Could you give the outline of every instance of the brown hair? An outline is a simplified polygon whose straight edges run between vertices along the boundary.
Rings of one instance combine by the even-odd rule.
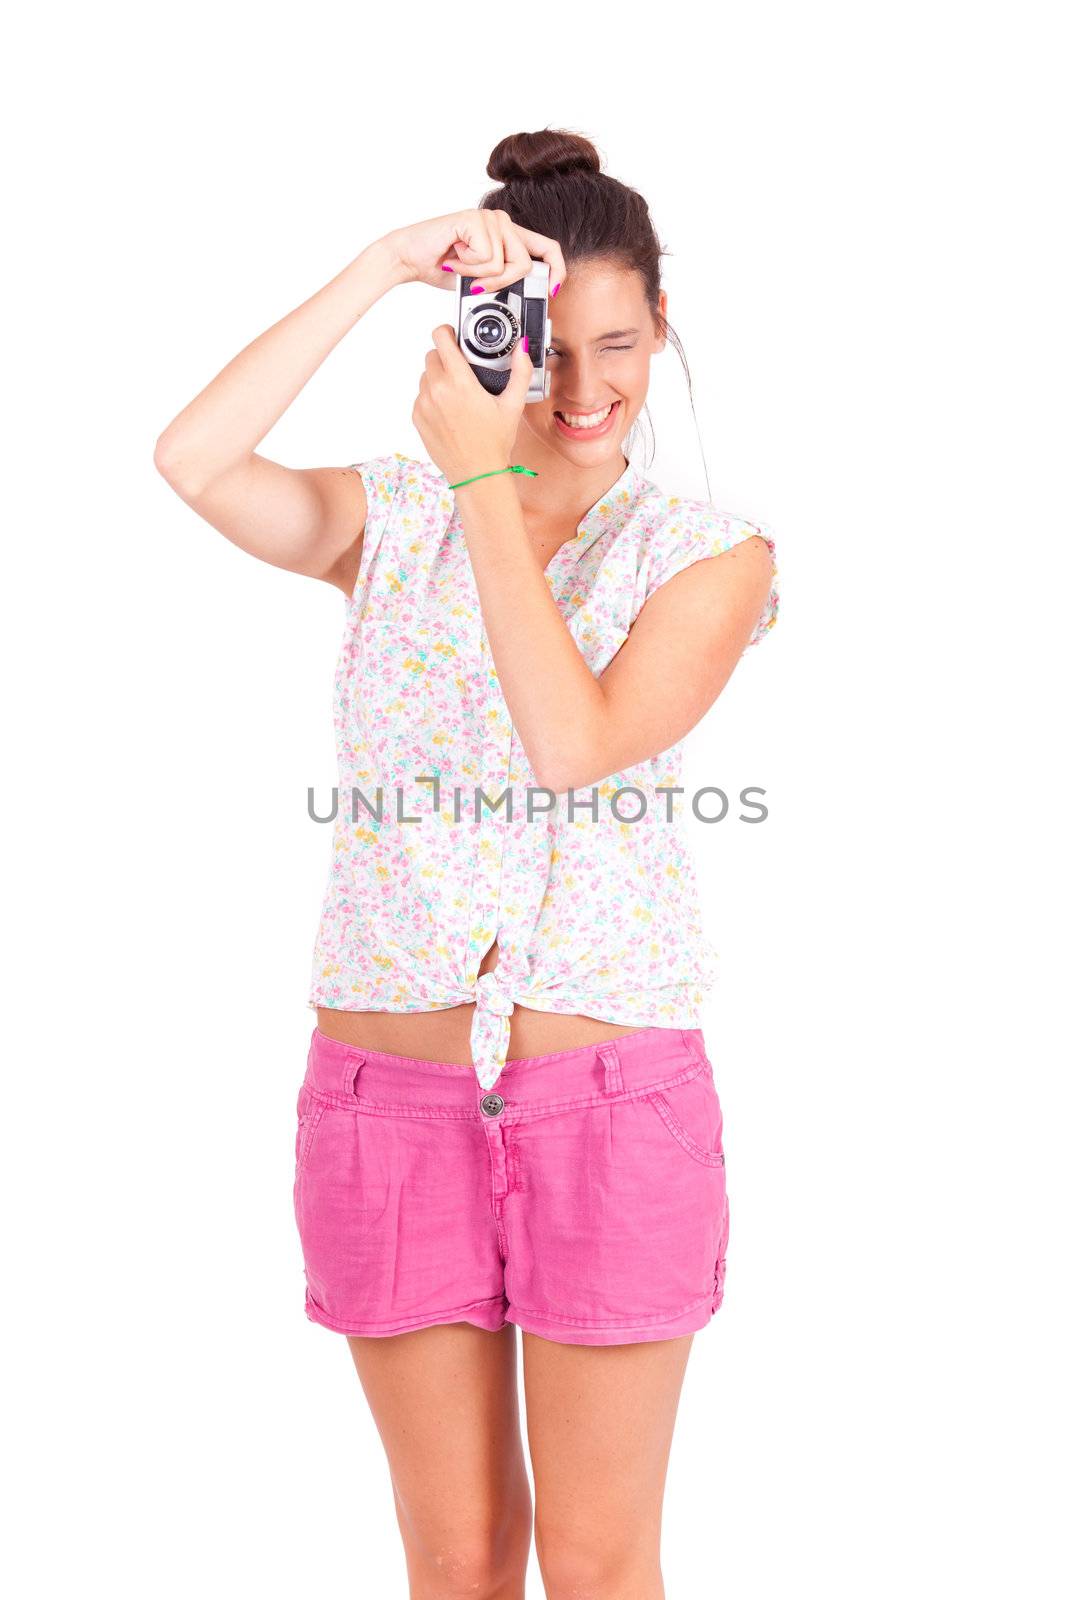
[[[483,209],[504,209],[515,223],[558,241],[568,267],[587,260],[602,260],[639,273],[657,332],[663,334],[679,353],[692,401],[692,388],[687,360],[678,335],[659,311],[658,300],[661,287],[660,260],[664,254],[645,200],[639,193],[601,170],[600,155],[591,140],[573,131],[547,129],[508,135],[495,146],[487,166],[488,175],[503,186],[487,193],[478,204]]]

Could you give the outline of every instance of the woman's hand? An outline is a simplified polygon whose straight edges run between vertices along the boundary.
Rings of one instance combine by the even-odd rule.
[[[491,395],[481,384],[458,346],[455,331],[449,323],[433,329],[434,350],[428,352],[412,419],[430,456],[450,484],[509,466],[519,422],[527,397],[533,365],[520,340],[513,351],[507,387],[500,395]]]
[[[530,274],[534,257],[542,259],[550,270],[550,293],[556,293],[567,272],[558,242],[513,223],[505,210],[469,209],[403,227],[385,236],[404,281],[419,282],[446,289],[454,285],[456,274],[472,277],[488,291],[504,287]]]

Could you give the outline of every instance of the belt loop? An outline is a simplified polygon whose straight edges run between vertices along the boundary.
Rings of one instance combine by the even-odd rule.
[[[347,1054],[344,1087],[344,1092],[355,1095],[358,1076],[360,1070],[365,1063],[366,1057],[363,1053],[350,1049]]]
[[[596,1046],[597,1054],[605,1067],[605,1090],[609,1093],[617,1093],[622,1091],[624,1087],[621,1066],[616,1045],[611,1040]]]

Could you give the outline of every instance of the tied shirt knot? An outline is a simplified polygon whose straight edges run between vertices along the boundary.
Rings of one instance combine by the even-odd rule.
[[[474,986],[475,1009],[471,1031],[472,1059],[481,1088],[489,1090],[494,1086],[506,1063],[510,1032],[510,1020],[515,1004],[507,992],[503,981],[493,970],[479,975]]]
[[[478,1008],[497,1017],[506,1018],[513,1014],[514,1004],[494,971],[490,971],[480,975],[475,982],[475,1001]]]

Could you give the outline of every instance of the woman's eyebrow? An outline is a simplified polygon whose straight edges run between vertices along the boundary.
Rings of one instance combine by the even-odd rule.
[[[590,342],[599,342],[603,340],[634,335],[639,333],[640,329],[636,327],[631,327],[602,333]],[[564,341],[556,341],[557,347]]]

